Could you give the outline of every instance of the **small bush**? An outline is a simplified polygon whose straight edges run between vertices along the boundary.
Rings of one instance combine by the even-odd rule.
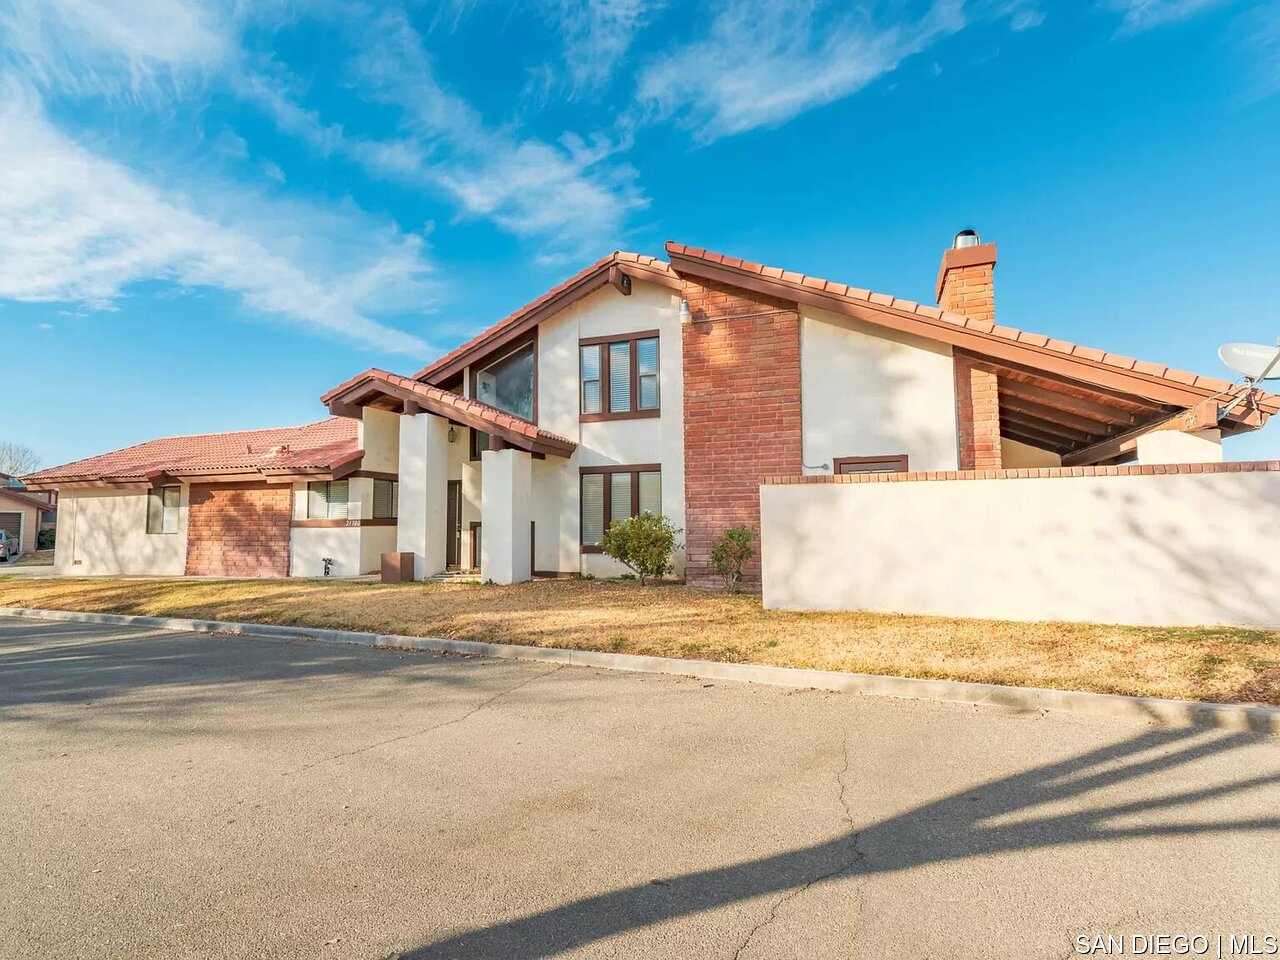
[[[644,513],[637,517],[612,521],[601,542],[601,548],[605,554],[617,560],[634,572],[642,586],[650,578],[662,576],[671,569],[670,557],[677,545],[676,537],[681,531],[673,527],[668,517]]]
[[[46,529],[38,531],[36,549],[41,550],[53,549],[55,547],[56,529]]]
[[[745,525],[738,525],[727,529],[710,547],[710,558],[713,569],[722,579],[727,587],[734,593],[740,592],[743,568],[754,556],[753,543],[757,537],[755,530]]]

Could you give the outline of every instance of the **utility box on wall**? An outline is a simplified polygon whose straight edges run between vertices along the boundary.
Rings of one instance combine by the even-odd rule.
[[[414,577],[414,554],[410,551],[403,552],[387,552],[381,554],[381,581],[387,583],[413,581]]]

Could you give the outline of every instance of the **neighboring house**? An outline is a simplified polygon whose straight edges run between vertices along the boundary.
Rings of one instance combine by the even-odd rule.
[[[323,395],[334,420],[305,429],[349,430],[342,456],[307,463],[316,476],[217,477],[221,490],[258,490],[253,508],[263,511],[265,492],[287,481],[293,491],[288,555],[278,543],[253,572],[316,576],[319,555],[335,557],[335,575],[373,570],[378,549],[413,552],[417,577],[462,567],[504,584],[539,575],[616,575],[622,569],[599,551],[608,522],[647,510],[664,513],[686,532],[674,571],[694,583],[710,583],[709,544],[730,525],[759,523],[759,486],[766,478],[834,473],[927,471],[1221,461],[1223,437],[1260,427],[1277,408],[1277,398],[1257,393],[1232,406],[1232,384],[994,324],[994,246],[965,231],[943,258],[936,289],[939,306],[930,306],[671,243],[667,260],[614,252],[412,376],[370,369]],[[203,562],[211,532],[201,523],[200,539],[156,553],[141,504],[126,517],[89,505],[116,495],[155,500],[157,488],[172,484],[178,530],[194,529],[199,476],[169,469],[126,477],[138,492],[118,492],[122,480],[86,462],[27,477],[32,486],[59,486],[66,504],[58,558],[63,569],[144,572],[227,572],[238,566]],[[399,481],[397,519],[376,538],[360,527],[316,536],[307,526],[343,517],[332,483],[348,476]],[[360,524],[377,517],[375,490],[347,490]],[[276,496],[269,509],[278,527],[286,527],[288,499]],[[164,441],[176,451],[216,441],[211,437]],[[78,547],[69,533],[73,498],[83,512],[75,527]],[[222,524],[243,508],[228,498]]]
[[[56,494],[27,490],[15,484],[11,484],[8,475],[0,474],[0,530],[5,530],[20,543],[22,552],[37,550],[37,539],[39,531],[53,526],[56,519]]]

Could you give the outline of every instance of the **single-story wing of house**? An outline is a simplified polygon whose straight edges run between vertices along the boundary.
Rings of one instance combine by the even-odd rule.
[[[1132,463],[1221,462],[1223,440],[1262,427],[1280,400],[1230,383],[995,323],[995,246],[964,230],[941,259],[933,306],[674,243],[666,244],[666,260],[622,251],[608,255],[412,375],[368,369],[322,395],[332,418],[302,427],[160,440],[38,473],[25,479],[31,487],[60,490],[63,508],[56,563],[60,572],[261,576],[353,575],[375,571],[382,552],[411,553],[417,579],[457,568],[505,584],[540,575],[616,575],[623,569],[600,550],[609,523],[647,511],[665,514],[684,532],[674,571],[693,583],[710,583],[709,544],[730,525],[760,523],[760,483],[781,477],[1112,467]],[[746,575],[759,580],[758,559]]]

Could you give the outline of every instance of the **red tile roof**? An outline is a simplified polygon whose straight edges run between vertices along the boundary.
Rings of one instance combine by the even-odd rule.
[[[190,478],[236,474],[263,476],[329,472],[351,464],[364,454],[358,446],[356,421],[335,417],[302,426],[163,438],[40,471],[23,479],[29,485],[46,487],[85,482],[122,483],[144,482],[163,476]]]
[[[918,318],[935,327],[946,326],[961,328],[987,341],[1014,343],[1027,347],[1027,363],[1036,364],[1037,358],[1068,357],[1085,365],[1130,372],[1138,379],[1153,378],[1180,388],[1192,388],[1203,397],[1230,392],[1235,386],[1232,382],[1150,363],[1057,339],[944,311],[937,307],[781,269],[674,242],[667,242],[666,249],[676,272],[681,272],[682,261],[698,261],[749,276],[761,277],[777,287],[779,296],[786,296],[786,289],[821,295],[836,301],[865,304]],[[1258,403],[1272,413],[1280,409],[1280,397],[1259,392]],[[926,326],[921,335],[930,336]]]
[[[678,284],[678,279],[668,264],[654,257],[621,251],[617,251],[597,261],[485,330],[459,347],[430,364],[414,375],[415,379],[426,380],[463,359],[491,348],[504,332],[518,326],[544,309],[557,310],[572,303],[608,282],[608,272],[611,267],[619,267],[626,273],[674,285]]]
[[[567,456],[577,447],[575,442],[485,403],[464,397],[442,388],[376,368],[371,368],[327,392],[321,399],[325,404],[342,400],[345,395],[353,399],[376,392],[380,384],[419,400],[425,410],[466,423],[473,424],[479,429],[522,437],[532,444],[562,448]]]

